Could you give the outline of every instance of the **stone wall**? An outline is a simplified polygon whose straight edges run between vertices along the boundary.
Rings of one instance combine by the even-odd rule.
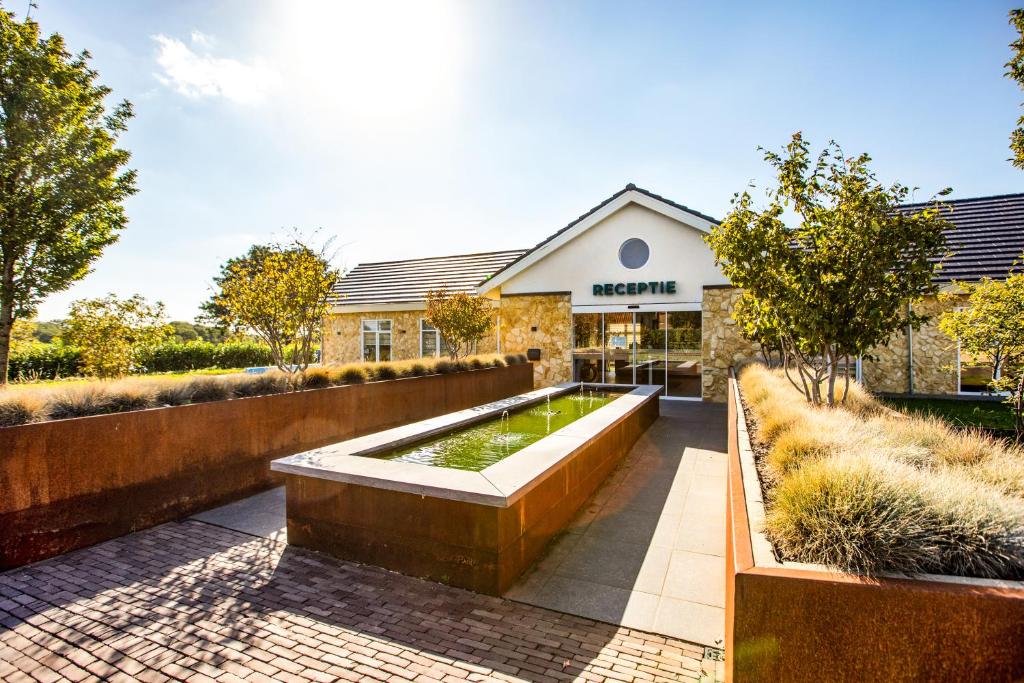
[[[757,345],[744,339],[731,316],[732,309],[741,294],[738,288],[705,288],[702,309],[703,341],[703,399],[711,401],[724,401],[727,393],[728,368],[746,361],[761,359],[761,353]],[[934,297],[929,297],[915,307],[916,312],[930,316],[931,320],[913,333],[914,378],[913,389],[916,394],[957,394],[957,344],[937,328],[938,315],[955,304],[941,303]],[[861,366],[864,385],[874,392],[905,393],[909,391],[906,334],[902,332],[893,335],[888,343],[873,350],[878,361],[864,361]]]
[[[392,321],[392,360],[406,360],[420,357],[420,319],[425,317],[426,311],[420,310],[370,312],[330,314],[324,320],[323,335],[323,362],[327,364],[337,364],[361,361],[361,321],[366,320],[379,319]],[[492,353],[496,351],[496,333],[493,328],[477,345],[477,353]]]
[[[931,320],[912,333],[913,347],[913,392],[919,394],[957,394],[957,344],[938,328],[938,315],[957,304],[940,302],[934,297],[928,297],[914,308],[916,312],[930,316]],[[871,354],[878,357],[878,361],[863,361],[862,374],[865,386],[877,392],[905,393],[909,391],[907,338],[905,331],[893,335],[887,344],[873,350]]]
[[[541,348],[541,359],[533,363],[535,386],[540,388],[572,380],[572,308],[569,294],[545,294],[505,296],[501,297],[500,316],[501,350],[505,353],[526,353],[529,348]]]
[[[732,314],[733,307],[741,294],[741,290],[733,287],[706,287],[703,291],[702,314],[702,396],[705,401],[722,402],[727,401],[729,368],[761,357],[758,345],[745,339],[741,334]]]

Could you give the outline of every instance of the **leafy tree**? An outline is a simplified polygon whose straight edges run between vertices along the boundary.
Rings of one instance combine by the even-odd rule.
[[[200,304],[200,315],[196,317],[197,322],[217,328],[225,333],[233,327],[233,319],[226,307],[217,299],[225,283],[232,278],[236,268],[243,269],[247,272],[253,273],[260,267],[264,259],[274,250],[274,245],[252,245],[244,255],[228,259],[221,267],[218,275],[213,278],[213,292],[208,300]]]
[[[886,342],[895,331],[925,321],[909,305],[937,289],[931,282],[936,260],[942,254],[946,224],[939,216],[937,203],[914,213],[897,210],[910,191],[898,183],[888,187],[881,185],[869,167],[869,155],[847,158],[833,141],[813,160],[803,136],[796,132],[782,154],[765,151],[765,159],[777,172],[778,185],[767,192],[768,207],[757,211],[748,191],[734,196],[732,210],[707,238],[726,277],[743,291],[734,314],[746,337],[766,343],[775,337],[788,373],[794,367],[809,402],[835,404],[835,386],[841,363],[848,367],[850,356],[871,357],[870,350]],[[795,226],[784,222],[786,210],[795,212]]]
[[[984,355],[992,359],[994,371],[990,386],[996,391],[1008,392],[1007,401],[1015,410],[1015,423],[1018,439],[1024,436],[1024,273],[1014,273],[1004,281],[984,279],[976,283],[956,283],[958,291],[943,294],[945,299],[958,300],[961,293],[967,295],[967,306],[961,309],[943,312],[938,325],[949,336],[959,341],[962,350],[972,354]]]
[[[486,299],[469,295],[463,292],[450,293],[445,289],[428,291],[426,301],[427,309],[426,318],[435,327],[442,338],[453,360],[471,353],[475,343],[485,336],[493,327],[491,306]]]
[[[169,324],[173,331],[172,333],[175,340],[179,342],[185,342],[194,341],[199,339],[199,335],[194,325],[186,321],[171,321]]]
[[[88,66],[89,53],[70,55],[60,34],[41,38],[38,25],[30,19],[20,23],[0,8],[0,387],[7,382],[12,327],[16,319],[30,317],[47,295],[67,289],[74,282],[85,276],[104,248],[115,241],[128,220],[122,202],[135,191],[135,171],[122,169],[130,153],[115,146],[133,111],[125,100],[108,112],[103,103],[111,89],[96,83],[97,73]]]
[[[212,299],[212,308],[221,321],[240,331],[250,331],[270,347],[275,366],[286,371],[303,371],[310,361],[321,329],[322,321],[329,309],[328,297],[339,272],[331,266],[326,246],[314,250],[297,236],[291,242],[267,247],[253,247],[246,256],[233,260],[218,282],[220,290]],[[289,360],[288,348],[294,349]]]
[[[129,373],[137,363],[138,355],[147,348],[162,343],[174,330],[165,322],[163,304],[159,302],[151,306],[139,294],[123,300],[111,293],[107,297],[79,300],[72,303],[70,313],[66,323],[65,339],[68,344],[78,347],[81,351],[83,370],[87,375],[105,378],[121,377]]]
[[[27,320],[15,320],[11,334],[11,346],[12,350],[19,348],[37,341],[34,335],[35,329],[35,324]]]
[[[1007,69],[1006,75],[1016,82],[1024,90],[1024,9],[1014,9],[1009,12],[1009,23],[1017,31],[1017,37],[1010,45],[1013,55],[1010,61],[1005,65]],[[1010,147],[1014,155],[1011,161],[1017,167],[1024,170],[1024,116],[1020,116],[1017,122],[1017,128],[1011,132]]]

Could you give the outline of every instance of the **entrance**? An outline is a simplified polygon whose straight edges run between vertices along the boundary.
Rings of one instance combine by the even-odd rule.
[[[662,385],[665,396],[681,398],[701,398],[701,315],[699,311],[669,311],[622,311],[599,313],[578,313],[573,315],[573,355],[574,381],[597,382],[612,384],[647,384]]]

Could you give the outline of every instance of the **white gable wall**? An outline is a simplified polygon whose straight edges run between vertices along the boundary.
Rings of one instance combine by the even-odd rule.
[[[502,284],[502,295],[555,292],[571,292],[572,306],[621,306],[631,304],[701,304],[704,285],[727,284],[726,280],[714,263],[713,255],[703,240],[704,232],[650,209],[630,203]],[[676,282],[676,294],[660,294],[597,296],[593,294],[593,284],[672,280]],[[627,269],[619,263],[618,251],[624,241],[633,237],[642,239],[650,246],[650,258],[642,268]]]

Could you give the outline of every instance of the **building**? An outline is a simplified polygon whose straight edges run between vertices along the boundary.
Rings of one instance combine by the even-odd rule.
[[[492,300],[495,324],[492,335],[480,341],[478,352],[531,353],[538,387],[571,380],[664,385],[666,397],[724,401],[729,366],[760,355],[758,348],[740,336],[730,314],[740,291],[727,283],[703,238],[717,223],[714,218],[630,184],[530,249],[361,264],[336,283],[331,313],[324,322],[324,360],[329,363],[399,359],[438,355],[443,351],[437,333],[424,318],[426,292],[440,287],[477,294]],[[950,201],[948,218],[957,226],[947,238],[953,254],[944,260],[936,278],[941,284],[984,277],[1005,277],[1024,250],[1024,194]],[[879,391],[953,394],[961,391],[961,361],[956,344],[931,324],[910,334],[896,334],[878,354],[878,361],[858,363],[858,373],[869,386]],[[972,364],[966,375],[975,379],[984,374],[984,359],[969,359]],[[920,305],[933,312],[940,305],[933,299]]]

